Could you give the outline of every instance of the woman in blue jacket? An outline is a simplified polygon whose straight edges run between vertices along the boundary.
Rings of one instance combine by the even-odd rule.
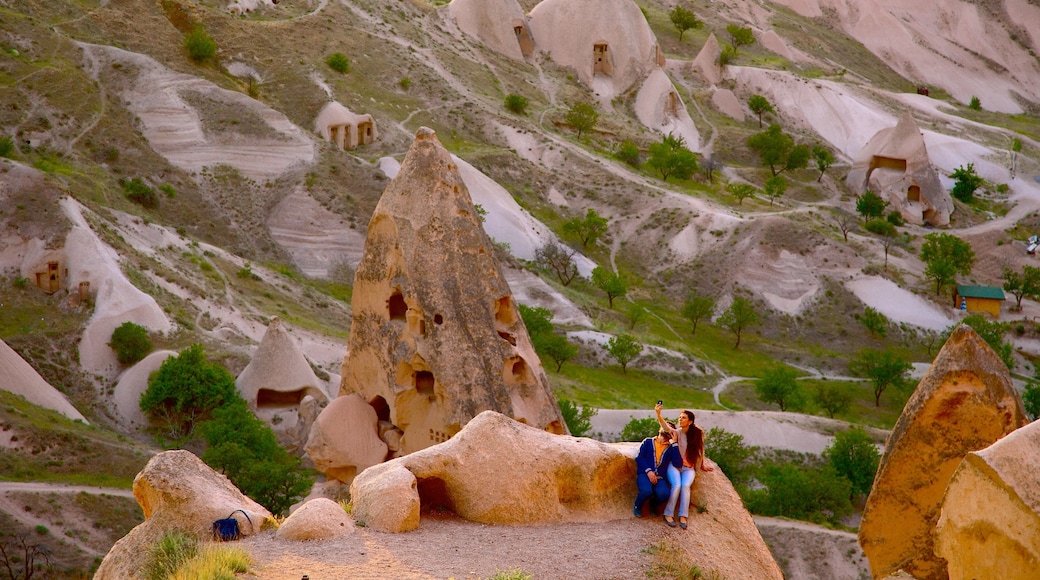
[[[648,437],[642,443],[636,460],[638,473],[637,478],[638,495],[635,501],[633,512],[636,517],[642,517],[642,507],[646,500],[651,499],[651,512],[659,505],[666,503],[670,496],[670,487],[666,476],[669,466],[679,470],[682,464],[682,460],[678,446],[673,442],[671,432],[662,428],[656,437]]]

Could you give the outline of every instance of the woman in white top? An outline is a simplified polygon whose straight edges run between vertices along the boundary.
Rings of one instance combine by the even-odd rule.
[[[664,520],[671,528],[677,524],[674,519],[676,503],[678,503],[678,526],[685,530],[688,526],[688,516],[691,488],[698,469],[705,471],[713,471],[712,467],[704,464],[704,430],[695,424],[694,412],[685,409],[680,412],[676,428],[672,428],[661,416],[662,404],[658,403],[655,407],[657,418],[662,428],[672,432],[673,441],[677,441],[683,462],[681,470],[669,465],[667,476],[672,491],[664,511]]]

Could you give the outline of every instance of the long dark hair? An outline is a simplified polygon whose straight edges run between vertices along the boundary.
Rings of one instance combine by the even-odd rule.
[[[681,414],[686,414],[690,422],[687,428],[686,433],[687,443],[685,453],[685,458],[688,463],[696,469],[697,464],[697,460],[703,457],[704,442],[702,430],[695,424],[695,416],[692,411],[684,409]]]

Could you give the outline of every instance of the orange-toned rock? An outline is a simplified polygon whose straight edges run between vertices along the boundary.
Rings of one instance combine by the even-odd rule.
[[[354,523],[340,504],[327,498],[316,498],[306,502],[290,515],[279,527],[276,533],[277,538],[300,541],[332,538],[354,532]]]
[[[908,401],[889,438],[864,512],[859,534],[860,543],[869,560],[875,579],[901,569],[917,579],[946,579],[946,562],[934,553],[933,533],[945,492],[955,470],[966,454],[987,447],[1024,424],[1026,420],[1020,399],[1011,381],[1006,365],[970,327],[960,326],[952,334]]]
[[[387,459],[388,447],[377,435],[377,414],[357,393],[336,398],[321,412],[312,427],[305,447],[307,454],[314,463],[315,468],[325,473],[328,477],[349,484],[358,472]]]

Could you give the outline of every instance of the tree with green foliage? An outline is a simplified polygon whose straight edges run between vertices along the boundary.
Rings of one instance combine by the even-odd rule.
[[[718,325],[729,330],[735,334],[736,338],[734,349],[739,349],[742,332],[749,327],[757,323],[759,319],[759,314],[750,300],[739,296],[736,296],[730,306],[722,314],[718,319]]]
[[[754,390],[758,399],[766,404],[777,404],[782,412],[791,409],[800,408],[804,400],[803,389],[797,380],[798,372],[790,367],[780,366],[767,370],[760,379],[755,382]]]
[[[863,194],[858,197],[856,204],[856,211],[863,219],[865,225],[869,220],[880,218],[884,215],[884,212],[890,203],[868,188]]]
[[[584,437],[591,431],[591,418],[597,414],[598,410],[592,406],[580,405],[568,399],[558,399],[558,405],[565,422],[571,435],[575,437]]]
[[[913,366],[905,359],[891,350],[880,350],[864,349],[849,363],[850,371],[855,375],[867,378],[872,382],[875,399],[875,406],[880,408],[880,397],[889,387],[894,386],[898,389],[905,385],[907,374]]]
[[[216,54],[217,46],[215,40],[207,33],[203,27],[197,25],[192,30],[184,39],[184,46],[187,51],[190,58],[197,63],[205,61],[211,58]]]
[[[848,213],[840,209],[835,208],[831,216],[831,221],[836,225],[843,235],[845,242],[848,242],[848,234],[854,227],[855,221],[855,217]]]
[[[646,318],[649,313],[648,309],[641,304],[634,302],[633,301],[625,311],[625,316],[629,323],[629,331],[634,330],[637,324],[638,324]]]
[[[1040,268],[1025,265],[1020,273],[1008,267],[1004,267],[1002,275],[1003,279],[1003,289],[1007,292],[1016,297],[1016,310],[1021,311],[1021,302],[1024,297],[1028,297],[1035,299],[1040,296]]]
[[[660,428],[659,423],[655,417],[646,417],[644,418],[631,418],[629,422],[624,426],[620,434],[620,441],[633,442],[640,442],[647,438],[656,436]]]
[[[757,94],[752,94],[748,100],[748,105],[751,111],[757,115],[760,128],[763,126],[763,115],[766,113],[776,113],[772,105],[764,96]]]
[[[1029,417],[1034,421],[1040,417],[1040,383],[1029,381],[1022,394],[1024,408]]]
[[[817,181],[822,183],[822,178],[829,167],[832,166],[835,161],[834,156],[830,150],[823,146],[819,145],[813,145],[811,152],[812,158],[813,158],[820,173]]]
[[[864,225],[864,229],[873,234],[884,237],[891,237],[895,236],[896,232],[895,226],[889,221],[885,219],[876,218],[870,220]]]
[[[147,328],[129,321],[122,324],[114,330],[108,345],[115,351],[119,363],[123,365],[131,365],[141,360],[152,350],[153,346],[150,340]]]
[[[736,59],[737,53],[737,49],[733,45],[727,44],[722,46],[719,55],[716,60],[719,67],[720,73],[730,64]]]
[[[599,114],[591,104],[578,102],[571,105],[565,117],[566,122],[574,128],[577,132],[577,137],[581,138],[582,134],[590,131],[597,125]]]
[[[335,52],[326,59],[326,64],[333,70],[341,74],[345,74],[349,72],[350,68],[350,62],[347,56],[340,52]]]
[[[206,362],[202,344],[193,344],[178,355],[167,358],[156,372],[149,377],[148,386],[140,399],[140,409],[148,416],[159,423],[162,436],[170,442],[177,443],[191,439],[194,435],[196,427],[210,418],[215,410],[238,396],[232,376],[222,365]]]
[[[613,310],[613,299],[623,297],[627,292],[627,285],[620,275],[598,265],[591,273],[591,280],[593,284],[607,295],[609,307]]]
[[[793,463],[768,462],[759,468],[757,477],[763,488],[748,491],[745,502],[752,513],[770,516],[780,516],[820,523],[826,521],[836,524],[854,511],[850,500],[852,485],[846,478],[842,477],[829,464],[816,468],[803,467]]]
[[[748,137],[747,143],[750,148],[757,152],[762,163],[770,168],[772,175],[776,176],[783,171],[806,168],[810,155],[810,150],[808,146],[795,143],[793,137],[784,132],[780,125],[774,123],[765,131]]]
[[[906,224],[901,213],[897,209],[889,212],[885,217],[886,221],[887,221],[895,227],[901,227]]]
[[[873,337],[883,338],[887,333],[887,329],[890,322],[881,312],[871,307],[867,306],[864,310],[863,314],[859,316],[859,321],[864,325]]]
[[[745,489],[752,479],[752,463],[757,451],[756,447],[745,444],[743,436],[714,426],[707,433],[705,437],[705,455],[715,462],[727,477],[735,488],[739,490]]]
[[[1014,355],[1012,345],[1004,340],[1010,324],[990,319],[986,314],[972,314],[946,328],[941,336],[941,340],[944,344],[956,328],[961,325],[966,325],[972,328],[996,353],[1010,370],[1014,368]]]
[[[920,252],[920,259],[926,263],[925,276],[936,281],[936,295],[941,294],[943,286],[954,282],[958,273],[965,275],[970,274],[975,261],[974,251],[968,243],[953,234],[941,233],[933,233],[925,236]]]
[[[649,167],[661,173],[662,180],[667,181],[668,177],[673,175],[679,179],[689,179],[698,168],[696,155],[686,147],[684,138],[671,133],[663,137],[662,141],[650,145],[648,152],[649,156],[646,163]]]
[[[732,183],[727,186],[727,190],[738,200],[738,205],[742,205],[743,199],[754,196],[758,190],[752,185],[748,183]]]
[[[837,383],[829,382],[819,382],[815,390],[814,395],[815,403],[833,419],[837,415],[846,411],[850,408],[852,400],[852,396],[850,392]]]
[[[633,167],[638,169],[642,165],[641,153],[637,144],[628,139],[624,139],[617,147],[615,153],[615,157]]]
[[[529,335],[532,339],[536,336],[553,333],[553,326],[551,321],[553,317],[553,313],[549,309],[542,307],[533,307],[520,303],[517,307]]]
[[[504,100],[504,107],[511,112],[520,115],[525,115],[528,104],[528,99],[518,94],[513,93],[506,96]]]
[[[553,314],[550,310],[540,307],[532,307],[522,304],[518,304],[518,309],[536,352],[542,358],[548,357],[553,359],[556,364],[556,372],[560,371],[564,363],[574,358],[578,352],[578,347],[568,341],[566,337],[555,333],[552,323]]]
[[[567,340],[565,336],[553,333],[551,333],[540,338],[539,343],[535,344],[536,350],[542,356],[546,356],[552,359],[556,365],[556,372],[560,372],[563,364],[577,356],[579,351],[579,347]]]
[[[13,138],[9,135],[2,135],[0,138],[0,158],[12,158],[15,148]]]
[[[823,457],[834,469],[841,476],[846,478],[851,484],[853,494],[859,494],[865,497],[869,495],[880,461],[880,454],[875,443],[868,433],[861,427],[856,427],[836,433],[833,442],[823,451]]]
[[[955,198],[965,203],[971,203],[974,198],[974,192],[983,184],[984,179],[978,175],[972,163],[969,163],[965,166],[959,166],[948,176],[956,181],[950,194]]]
[[[685,31],[695,28],[702,28],[703,22],[699,20],[693,12],[677,4],[669,14],[670,19],[674,27],[679,33],[679,42],[682,42],[682,38]]]
[[[123,187],[126,197],[132,201],[146,208],[153,209],[159,206],[159,198],[153,188],[148,185],[139,177],[123,182]]]
[[[584,218],[580,218],[576,217],[568,221],[563,224],[563,232],[567,234],[576,236],[582,243],[583,248],[587,248],[589,244],[595,244],[597,240],[607,232],[608,226],[608,220],[600,215],[592,208],[588,208]]]
[[[692,290],[684,303],[681,313],[683,317],[691,322],[692,326],[691,334],[695,334],[697,329],[698,323],[701,319],[709,320],[714,315],[716,307],[716,300],[710,296],[700,294],[696,291]]]
[[[212,418],[201,425],[199,430],[208,445],[201,459],[215,469],[220,471],[245,494],[275,514],[287,513],[289,507],[307,494],[313,483],[313,479],[301,465],[299,458],[290,454],[279,444],[271,428],[251,412],[246,401],[236,396],[214,411]]]
[[[577,252],[554,241],[550,241],[535,251],[535,262],[540,265],[553,271],[562,285],[567,286],[578,276],[578,270],[573,260],[573,256]]]
[[[739,49],[740,46],[744,46],[754,44],[755,40],[753,30],[749,27],[744,27],[734,24],[730,24],[726,26],[726,30],[730,37],[733,45],[735,49]]]
[[[767,179],[764,185],[763,192],[769,197],[771,206],[773,205],[775,200],[783,196],[787,189],[788,185],[786,178],[782,175],[775,175]]]
[[[638,356],[642,352],[643,346],[632,336],[625,333],[620,335],[612,336],[607,342],[605,346],[607,353],[617,361],[621,366],[624,374],[627,374],[627,365]]]
[[[973,95],[970,100],[968,108],[975,111],[981,111],[981,102],[979,97]]]

